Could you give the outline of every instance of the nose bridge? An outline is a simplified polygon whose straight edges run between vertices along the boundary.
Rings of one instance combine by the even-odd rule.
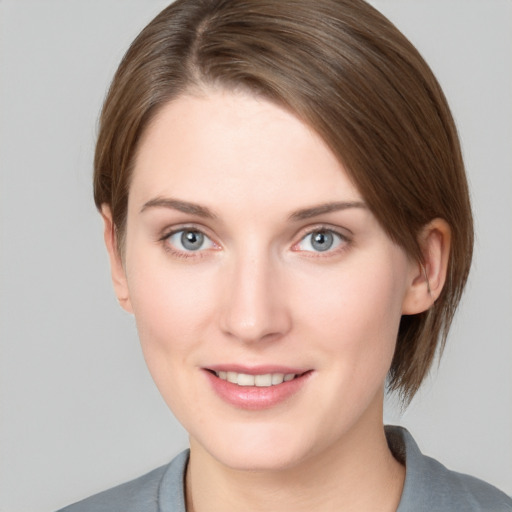
[[[224,285],[226,291],[222,314],[222,327],[225,332],[241,341],[250,342],[279,337],[288,331],[291,321],[284,296],[279,288],[280,276],[280,265],[272,255],[270,251],[256,245],[248,243],[234,254],[230,263],[229,279]]]

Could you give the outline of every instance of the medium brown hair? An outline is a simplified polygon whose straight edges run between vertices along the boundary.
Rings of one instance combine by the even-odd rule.
[[[418,238],[421,229],[434,218],[444,218],[451,227],[452,235],[447,281],[440,296],[432,307],[424,313],[402,317],[388,384],[390,390],[398,390],[407,404],[427,374],[439,345],[443,346],[469,272],[473,241],[473,226],[467,185],[457,132],[443,92],[428,66],[414,47],[383,15],[361,0],[177,0],[157,16],[136,38],[120,64],[103,107],[95,156],[94,193],[96,206],[110,205],[121,250],[125,229],[130,179],[139,141],[152,118],[169,101],[194,88],[208,86],[248,90],[288,109],[318,132],[344,166],[371,210],[391,239],[421,263],[423,258]]]

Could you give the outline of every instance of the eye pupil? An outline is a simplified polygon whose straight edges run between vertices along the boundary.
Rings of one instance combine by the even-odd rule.
[[[181,242],[184,248],[192,251],[200,249],[203,244],[204,240],[204,235],[197,231],[184,231],[181,236]]]
[[[325,231],[319,231],[312,234],[311,244],[314,249],[318,251],[325,251],[331,248],[333,244],[334,240],[332,233]]]

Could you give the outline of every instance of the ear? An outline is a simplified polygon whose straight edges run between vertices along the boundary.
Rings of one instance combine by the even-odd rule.
[[[426,225],[422,230],[419,236],[419,241],[423,256],[423,263],[417,262],[412,263],[409,287],[402,306],[402,314],[409,315],[424,312],[432,306],[441,293],[446,280],[451,240],[451,229],[447,222],[440,218],[436,218]]]
[[[111,275],[115,293],[119,303],[123,309],[130,313],[133,313],[129,293],[125,271],[122,259],[119,253],[117,239],[110,207],[104,204],[101,209],[101,213],[104,224],[104,237],[105,243],[109,257],[111,269]]]

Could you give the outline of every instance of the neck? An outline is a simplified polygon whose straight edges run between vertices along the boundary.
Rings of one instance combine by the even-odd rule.
[[[249,510],[256,512],[272,510],[317,511],[331,510],[350,512],[374,510],[394,512],[398,507],[405,477],[405,468],[395,460],[387,445],[381,415],[379,421],[359,423],[327,450],[309,457],[295,466],[280,470],[264,471],[247,471],[230,468],[215,459],[191,438],[191,454],[186,477],[187,512],[204,512],[212,510],[232,511]]]

